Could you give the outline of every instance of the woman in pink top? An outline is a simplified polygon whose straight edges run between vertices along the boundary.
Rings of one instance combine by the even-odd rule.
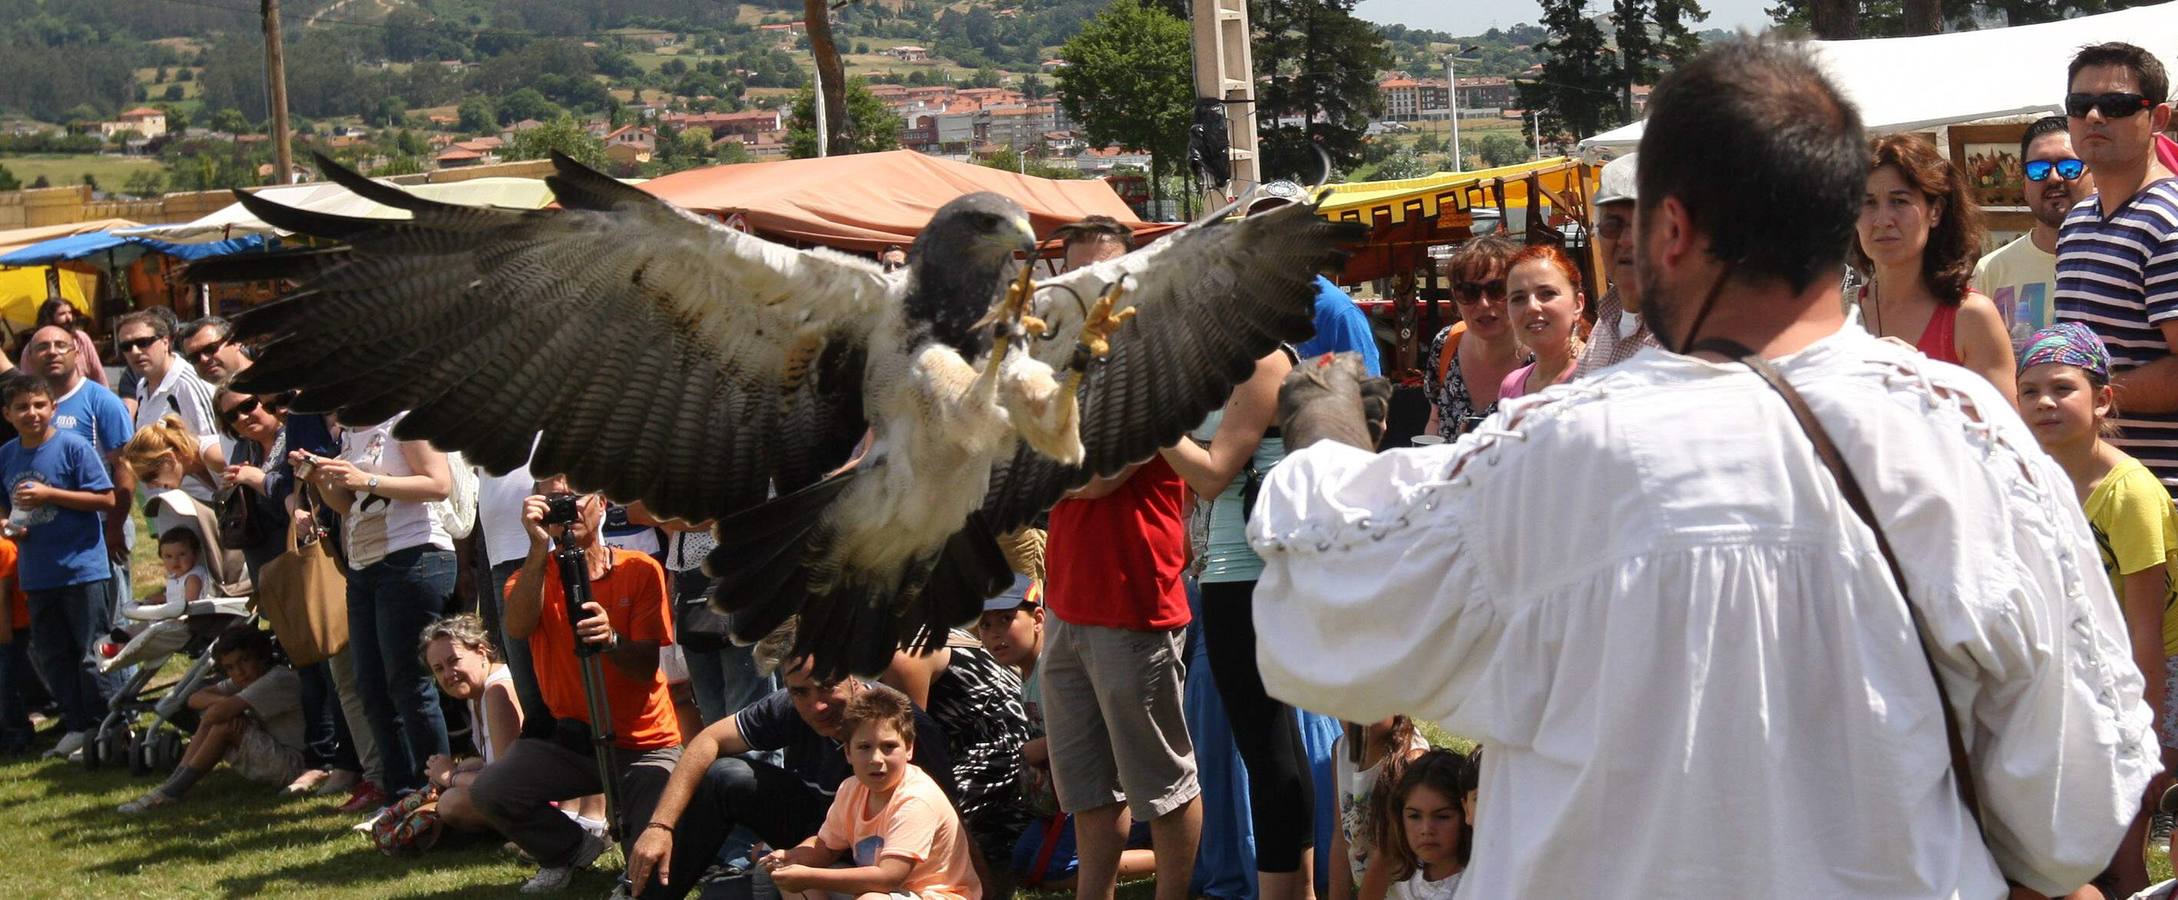
[[[1500,400],[1519,397],[1571,379],[1579,357],[1582,343],[1578,333],[1586,302],[1577,265],[1562,249],[1549,243],[1526,247],[1512,257],[1506,275],[1508,315],[1522,348],[1534,355],[1534,361],[1507,374],[1500,387]]]
[[[2015,396],[2013,351],[2002,315],[1990,299],[1968,287],[1983,239],[1978,207],[1968,192],[1966,178],[1926,140],[1896,133],[1873,140],[1869,175],[1852,255],[1855,266],[1874,278],[1858,295],[1862,323],[1871,333],[1915,346],[1928,357],[1975,370],[2009,397]]]

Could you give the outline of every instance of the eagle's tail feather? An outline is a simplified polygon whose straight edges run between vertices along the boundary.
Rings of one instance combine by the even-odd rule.
[[[902,571],[878,572],[843,568],[832,555],[833,537],[824,515],[852,473],[777,498],[719,523],[719,544],[707,563],[718,579],[712,598],[713,605],[730,616],[734,640],[753,643],[799,614],[791,656],[811,656],[818,679],[830,679],[851,673],[874,676],[889,666],[898,648],[942,646],[948,631],[975,619],[984,600],[1011,584],[1012,573],[990,530],[976,514],[933,556]]]
[[[706,567],[716,580],[711,599],[714,608],[729,615],[733,640],[744,643],[756,643],[799,612],[811,590],[812,560],[828,557],[833,540],[824,520],[831,505],[863,471],[852,470],[780,496],[720,521],[714,530],[718,543],[706,560]]]

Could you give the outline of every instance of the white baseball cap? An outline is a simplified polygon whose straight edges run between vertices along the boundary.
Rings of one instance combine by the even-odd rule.
[[[1626,155],[1609,161],[1601,171],[1599,188],[1592,199],[1592,204],[1599,205],[1616,202],[1629,202],[1637,200],[1637,153]]]

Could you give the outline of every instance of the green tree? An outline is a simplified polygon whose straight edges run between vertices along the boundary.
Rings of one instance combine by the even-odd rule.
[[[181,84],[176,83],[168,85],[163,92],[163,99],[170,101],[179,101],[185,99],[185,91]]]
[[[139,197],[150,197],[162,194],[165,188],[166,175],[162,168],[146,168],[133,173],[124,184],[121,193]]]
[[[215,131],[225,132],[237,135],[254,131],[253,127],[240,110],[230,107],[217,109],[210,122],[210,128]]]
[[[481,96],[471,96],[464,99],[458,106],[458,120],[457,127],[462,131],[470,133],[483,133],[496,131],[498,127],[497,110],[489,98]]]
[[[1253,52],[1257,62],[1259,149],[1263,176],[1316,180],[1323,169],[1318,149],[1329,156],[1335,168],[1348,171],[1358,162],[1369,121],[1382,112],[1382,101],[1376,84],[1377,72],[1391,66],[1391,58],[1375,26],[1352,16],[1353,0],[1251,0],[1250,13],[1255,33]]]
[[[422,136],[411,130],[403,128],[396,135],[395,146],[398,155],[420,157],[429,153],[429,146]]]
[[[1086,140],[1095,147],[1116,146],[1150,152],[1155,175],[1170,170],[1184,159],[1192,102],[1190,36],[1188,24],[1163,10],[1127,2],[1111,3],[1064,45],[1060,53],[1070,63],[1055,74],[1056,93],[1067,115],[1081,126]]]
[[[1428,174],[1431,170],[1412,149],[1402,148],[1393,152],[1377,166],[1374,178],[1380,180],[1393,180],[1413,178]]]
[[[1500,132],[1494,132],[1486,135],[1474,145],[1474,153],[1486,167],[1506,166],[1528,161],[1531,155],[1530,147],[1512,134]]]
[[[1031,100],[1041,100],[1050,95],[1050,85],[1035,73],[1023,76],[1020,89],[1024,96]]]
[[[18,177],[3,164],[0,164],[0,191],[13,191],[22,189],[22,185]]]
[[[185,133],[192,123],[192,118],[185,108],[168,104],[163,104],[158,107],[166,117],[168,135],[179,136]]]
[[[1434,132],[1425,131],[1417,137],[1413,145],[1414,152],[1428,154],[1438,153],[1446,150],[1446,141]]]
[[[1700,39],[1689,29],[1689,23],[1704,21],[1708,15],[1697,0],[1612,0],[1620,94],[1620,120],[1629,122],[1633,117],[1633,86],[1645,84],[1653,85],[1665,72],[1690,58],[1700,50]]]
[[[744,144],[737,140],[731,140],[721,143],[716,154],[717,161],[722,164],[737,164],[750,162],[754,159],[748,152]]]
[[[536,89],[531,87],[523,87],[504,97],[498,104],[498,121],[503,125],[527,119],[535,119],[539,121],[549,121],[560,116],[561,110]]]
[[[849,81],[844,90],[847,106],[845,121],[846,134],[828,134],[828,155],[879,152],[898,148],[902,119],[871,93],[860,78]],[[815,157],[817,146],[814,125],[814,95],[808,88],[796,93],[790,110],[788,143],[790,155],[795,158]],[[827,120],[833,118],[828,109]]]
[[[1601,26],[1590,16],[1587,0],[1540,0],[1544,26],[1550,34],[1540,77],[1518,83],[1520,107],[1538,111],[1543,135],[1570,134],[1578,138],[1592,135],[1622,123],[1618,102],[1620,75],[1606,50],[1606,36]]]
[[[605,148],[602,142],[592,136],[571,116],[563,114],[542,125],[520,132],[508,148],[507,159],[512,160],[546,159],[554,150],[595,169],[603,169],[606,164]]]

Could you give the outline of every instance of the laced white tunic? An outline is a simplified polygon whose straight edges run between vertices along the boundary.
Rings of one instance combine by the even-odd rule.
[[[1930,630],[1949,693],[1960,712],[1988,828],[1986,845],[1955,796],[1944,726],[1922,648],[1880,554],[1778,396],[1747,369],[1649,349],[1599,377],[1520,398],[1456,444],[1375,454],[1327,442],[1289,456],[1265,482],[1249,533],[1266,566],[1255,596],[1261,674],[1274,697],[1353,722],[1413,713],[1486,744],[1473,860],[1461,893],[1479,897],[2004,897],[2004,874],[2044,893],[2063,894],[2103,869],[2159,761],[2119,613],[2069,482],[1989,383],[1850,327],[1777,364],[1830,431],[1878,511]]]

